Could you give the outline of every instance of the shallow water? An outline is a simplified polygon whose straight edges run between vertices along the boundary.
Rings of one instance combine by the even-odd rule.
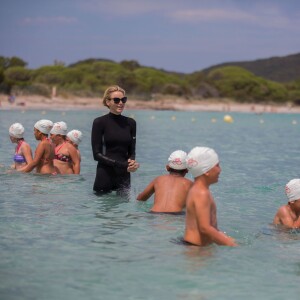
[[[141,164],[140,170],[132,176],[132,187],[127,199],[113,193],[100,197],[93,194],[92,189],[96,166],[91,154],[90,133],[93,119],[105,111],[0,111],[0,220],[0,299],[188,299],[299,299],[300,255],[300,233],[296,230],[279,230],[270,225],[277,208],[287,201],[284,194],[284,185],[291,179],[299,176],[300,115],[284,114],[263,115],[232,113],[234,124],[223,123],[224,113],[155,111],[126,111],[126,115],[134,117],[138,122],[137,145],[137,159]],[[217,151],[221,161],[222,173],[218,184],[211,187],[218,207],[219,228],[235,238],[241,246],[235,248],[212,246],[204,248],[184,246],[179,243],[184,231],[184,215],[149,214],[153,199],[141,204],[135,200],[137,194],[156,176],[165,172],[164,166],[170,152],[179,149],[187,151],[197,145],[209,146]],[[82,155],[82,171],[80,176],[46,176],[8,172],[14,152],[14,145],[9,142],[8,127],[15,122],[21,122],[26,129],[25,138],[35,150],[36,144],[32,128],[36,120],[47,118],[53,121],[65,120],[70,128],[80,129],[85,136],[80,148]]]

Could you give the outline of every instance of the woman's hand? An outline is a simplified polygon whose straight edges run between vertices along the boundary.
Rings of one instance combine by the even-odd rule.
[[[128,159],[128,166],[127,171],[130,172],[134,172],[139,168],[140,164],[134,160]]]

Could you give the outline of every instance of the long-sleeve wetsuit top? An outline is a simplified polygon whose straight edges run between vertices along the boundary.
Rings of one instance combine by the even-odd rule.
[[[127,169],[128,163],[128,159],[135,159],[136,135],[136,123],[134,119],[120,115],[116,115],[109,112],[108,114],[95,119],[93,123],[91,138],[94,159],[104,166],[108,166]]]

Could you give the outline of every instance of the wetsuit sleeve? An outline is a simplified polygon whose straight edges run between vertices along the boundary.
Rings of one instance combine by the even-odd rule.
[[[95,155],[94,153],[94,159],[97,161],[101,162],[103,165],[115,167],[127,168],[128,166],[128,161],[122,162],[108,158],[109,157],[105,156],[100,153],[96,153]]]
[[[134,119],[130,119],[131,123],[130,122],[131,138],[132,138],[131,143],[129,147],[128,152],[129,158],[135,160],[136,152],[136,121]]]
[[[92,130],[91,139],[93,154],[94,160],[101,162],[103,165],[115,167],[127,168],[128,166],[128,162],[120,162],[113,159],[108,158],[108,157],[102,154],[103,146],[103,142],[104,126],[103,122],[99,121],[100,120],[95,119],[93,123]]]

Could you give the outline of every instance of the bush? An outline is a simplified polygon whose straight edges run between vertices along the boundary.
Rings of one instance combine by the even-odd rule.
[[[273,101],[280,102],[285,101],[288,94],[287,90],[283,84],[278,83],[267,80],[256,76],[250,72],[242,68],[229,66],[221,68],[212,70],[208,75],[208,79],[210,83],[216,87],[220,93],[220,96],[225,97],[231,97],[238,101],[243,102],[250,102]]]
[[[4,71],[4,75],[6,79],[7,80],[15,83],[20,82],[26,82],[30,81],[31,77],[31,71],[22,67],[16,66],[18,67],[13,67],[9,68]]]
[[[48,85],[36,83],[34,84],[23,86],[13,86],[12,91],[12,93],[16,94],[29,95],[39,95],[47,97],[50,97],[51,95],[51,90]]]

